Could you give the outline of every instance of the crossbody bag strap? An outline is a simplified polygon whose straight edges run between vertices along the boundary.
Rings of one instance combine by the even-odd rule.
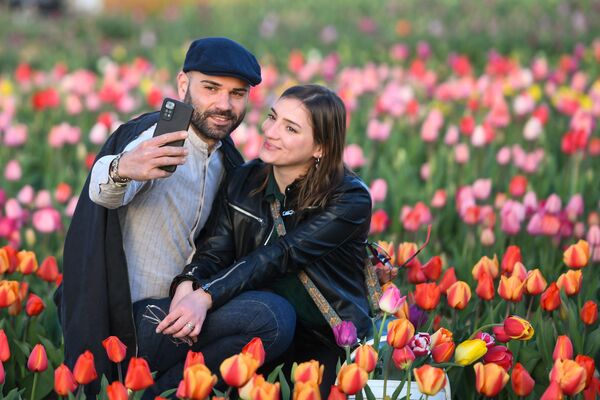
[[[332,328],[340,324],[342,321],[333,308],[325,298],[307,274],[302,270],[298,273],[298,277],[311,297],[325,319]],[[270,207],[275,226],[278,236],[283,236],[287,233],[280,212],[280,203],[278,199],[270,203]]]

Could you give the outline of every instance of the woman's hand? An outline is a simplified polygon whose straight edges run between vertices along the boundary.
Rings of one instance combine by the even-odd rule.
[[[202,290],[187,292],[189,288],[180,286],[187,282],[182,282],[177,289],[171,305],[169,313],[157,327],[156,332],[171,335],[175,338],[189,337],[192,341],[196,342],[209,309],[211,308],[212,302],[211,296]]]

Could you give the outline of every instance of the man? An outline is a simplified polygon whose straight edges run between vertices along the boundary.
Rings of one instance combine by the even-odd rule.
[[[171,280],[190,262],[195,249],[194,241],[206,222],[220,183],[229,171],[244,161],[228,136],[241,122],[245,114],[250,86],[261,82],[260,68],[254,56],[239,44],[226,38],[207,38],[194,41],[188,50],[182,70],[177,76],[178,97],[195,108],[188,132],[174,132],[152,137],[159,113],[146,114],[124,124],[109,138],[99,153],[84,187],[65,242],[62,290],[57,294],[65,343],[65,362],[72,367],[80,353],[89,349],[94,353],[98,372],[107,374],[110,382],[114,379],[114,367],[107,358],[101,342],[110,335],[118,336],[127,346],[127,356],[141,356],[147,359],[153,371],[158,371],[155,394],[176,386],[182,377],[182,366],[189,348],[204,352],[206,363],[215,373],[222,359],[238,352],[254,335],[262,338],[268,356],[272,358],[284,351],[291,341],[295,322],[293,310],[282,298],[267,292],[247,292],[199,320],[189,321],[182,332],[170,337],[156,332],[156,324],[168,313],[171,306],[168,296]],[[210,295],[199,289],[196,296],[210,305]],[[167,173],[160,166],[178,165],[174,173]],[[183,147],[167,146],[170,142],[185,139]]]

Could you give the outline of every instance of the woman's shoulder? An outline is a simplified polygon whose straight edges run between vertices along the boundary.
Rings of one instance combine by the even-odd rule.
[[[369,188],[361,178],[357,175],[351,171],[346,169],[339,185],[338,186],[338,191],[351,191],[359,193],[370,196]]]

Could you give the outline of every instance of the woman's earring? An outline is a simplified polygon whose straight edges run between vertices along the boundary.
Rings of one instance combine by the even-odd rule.
[[[318,168],[321,160],[321,157],[317,157],[315,160],[315,168]]]

